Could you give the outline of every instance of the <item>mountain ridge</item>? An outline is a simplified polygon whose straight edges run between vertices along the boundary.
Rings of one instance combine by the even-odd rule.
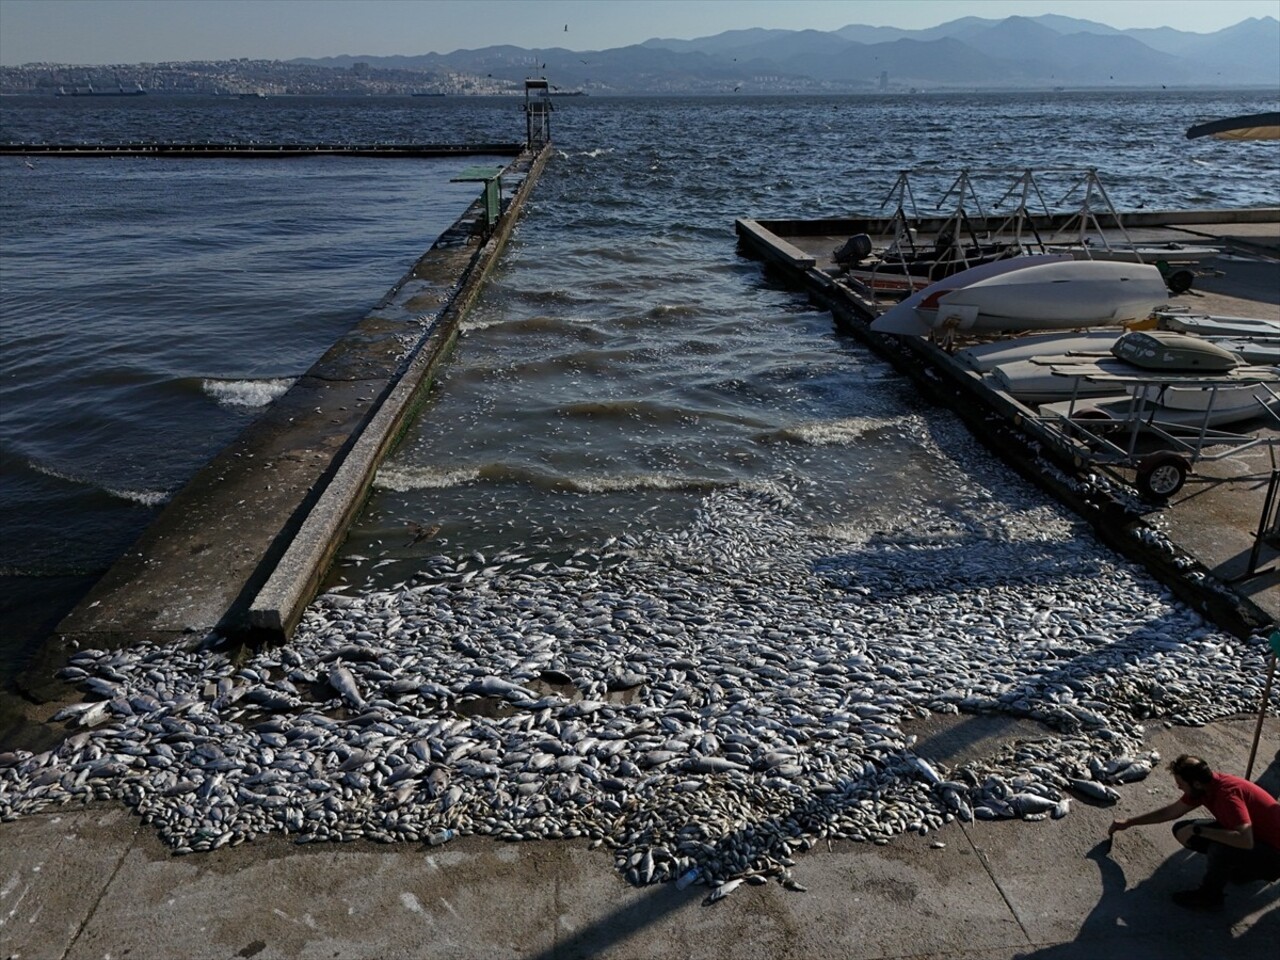
[[[1254,17],[1205,35],[1163,27],[1122,30],[1078,18],[1047,14],[994,19],[970,16],[921,30],[851,24],[833,31],[744,28],[690,40],[654,38],[623,47],[580,51],[563,47],[527,48],[508,44],[440,53],[382,56],[345,54],[286,60],[229,60],[87,67],[47,64],[0,67],[0,91],[52,94],[61,86],[138,84],[157,92],[208,94],[254,91],[275,94],[399,95],[422,92],[474,95],[520,93],[527,76],[547,76],[559,91],[611,95],[843,94],[983,90],[997,91],[1129,88],[1263,88],[1280,96],[1280,19]]]
[[[834,31],[745,28],[689,40],[655,38],[624,47],[585,51],[533,48],[497,63],[491,52],[521,50],[510,46],[409,57],[425,69],[492,73],[513,82],[534,65],[567,86],[603,93],[671,93],[677,75],[692,94],[732,89],[759,92],[851,92],[891,89],[952,89],[978,85],[1017,89],[1119,83],[1136,86],[1223,85],[1280,86],[1280,19],[1252,18],[1210,34],[1198,34],[1164,27],[1121,30],[1078,18],[1047,14],[996,19],[966,17],[921,30],[851,24]],[[379,67],[389,58],[340,56],[294,60],[314,66],[351,67],[356,61]],[[919,58],[913,61],[901,45],[905,41],[925,45],[911,48]],[[657,80],[661,68],[672,71],[673,77]]]

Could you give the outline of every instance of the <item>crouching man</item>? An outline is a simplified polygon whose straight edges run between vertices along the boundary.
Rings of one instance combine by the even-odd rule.
[[[1109,836],[1135,826],[1178,820],[1173,827],[1174,836],[1184,847],[1207,856],[1207,869],[1199,888],[1174,893],[1173,902],[1190,909],[1213,910],[1222,906],[1225,884],[1280,879],[1280,803],[1251,781],[1213,771],[1203,759],[1183,754],[1167,765],[1183,795],[1171,804],[1141,815],[1111,822]],[[1178,819],[1203,805],[1213,819]]]

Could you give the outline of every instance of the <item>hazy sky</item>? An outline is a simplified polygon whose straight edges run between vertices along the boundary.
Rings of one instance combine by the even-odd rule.
[[[0,0],[0,65],[40,62],[99,64],[235,58],[284,59],[338,55],[408,55],[507,44],[533,49],[556,47],[587,51],[624,46],[656,37],[688,39],[748,27],[831,30],[853,23],[921,28],[972,15],[988,18],[1053,13],[1091,20],[1118,28],[1167,26],[1205,34],[1253,17],[1280,17],[1280,0],[894,0],[451,0]]]

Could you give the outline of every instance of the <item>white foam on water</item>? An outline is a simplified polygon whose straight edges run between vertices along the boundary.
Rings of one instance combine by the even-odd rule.
[[[111,496],[149,507],[157,506],[170,500],[171,492],[164,490],[134,489],[129,488],[101,486],[92,479],[53,467],[35,460],[27,461],[31,469],[40,474],[72,484],[98,489]]]
[[[420,489],[437,489],[463,485],[478,480],[480,476],[480,468],[460,468],[448,469],[389,466],[385,466],[377,472],[374,484],[377,488],[402,493]]]
[[[609,493],[634,490],[707,491],[742,486],[739,481],[656,473],[571,476],[539,473],[502,464],[490,464],[480,467],[457,467],[453,468],[398,466],[386,466],[378,472],[375,483],[378,488],[400,493],[424,489],[438,489],[478,482],[527,484],[543,489],[577,493]]]
[[[127,500],[148,507],[153,507],[161,505],[168,501],[171,496],[170,492],[162,490],[136,490],[124,488],[103,488],[105,492],[117,498]]]
[[[248,380],[224,380],[208,379],[201,382],[204,393],[225,408],[236,410],[257,409],[269,405],[289,390],[296,381],[293,377],[278,379]]]
[[[902,417],[894,418],[853,417],[841,419],[814,421],[785,427],[769,435],[769,439],[789,442],[812,446],[848,446],[856,443],[870,435],[895,430],[901,433],[909,432],[908,418]]]

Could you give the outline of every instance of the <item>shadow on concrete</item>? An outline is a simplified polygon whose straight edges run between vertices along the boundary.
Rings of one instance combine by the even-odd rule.
[[[1280,797],[1280,751],[1277,751],[1267,767],[1257,776],[1253,778],[1255,782],[1273,796]],[[1255,767],[1265,760],[1260,754],[1255,761]],[[1243,770],[1240,775],[1244,774]]]
[[[525,960],[572,960],[611,953],[612,949],[626,943],[633,936],[678,910],[696,903],[705,895],[705,888],[697,886],[678,891],[674,883],[661,883],[637,901],[621,907],[553,945],[545,951],[529,957]]]
[[[1015,956],[1015,960],[1168,960],[1175,956],[1181,960],[1218,960],[1227,956],[1235,960],[1274,960],[1280,929],[1280,883],[1263,884],[1259,882],[1229,887],[1224,908],[1218,913],[1196,913],[1170,903],[1173,891],[1195,887],[1204,859],[1185,850],[1172,856],[1149,878],[1128,889],[1123,866],[1112,857],[1110,842],[1104,839],[1085,855],[1099,866],[1103,890],[1098,902],[1083,922],[1074,940]],[[1232,929],[1251,915],[1259,915],[1256,921],[1236,935]],[[1169,948],[1175,940],[1179,946],[1174,953]]]

